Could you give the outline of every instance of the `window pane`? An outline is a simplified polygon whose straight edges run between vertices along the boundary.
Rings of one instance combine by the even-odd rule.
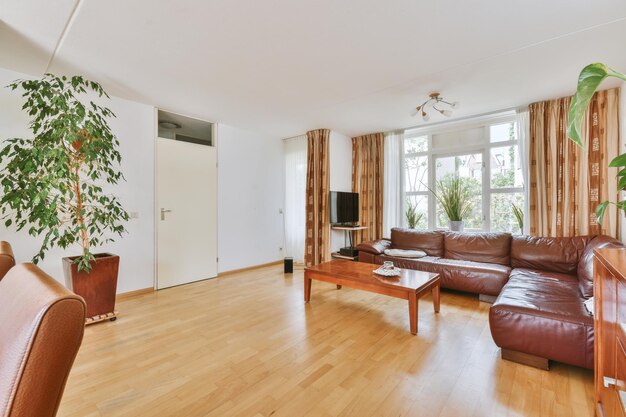
[[[443,179],[447,175],[456,175],[460,177],[464,177],[473,178],[479,181],[482,181],[482,153],[477,153],[475,154],[471,154],[437,158],[436,163],[436,176],[437,180]]]
[[[467,188],[470,195],[471,209],[470,214],[464,219],[465,228],[470,229],[482,229],[482,153],[472,154],[439,158],[436,161],[436,177],[437,181],[445,181],[456,176],[461,178],[463,186]],[[449,226],[448,219],[440,203],[437,201],[436,205],[437,227],[447,228]]]
[[[508,123],[493,125],[490,126],[490,142],[492,143],[506,141],[515,140],[517,139],[515,126],[517,122],[508,122]]]
[[[428,177],[428,156],[425,155],[421,156],[407,156],[405,158],[405,192],[427,191]]]
[[[522,234],[522,228],[519,223],[524,221],[522,213],[521,216],[522,218],[518,220],[515,214],[514,207],[519,208],[523,214],[524,201],[524,197],[523,193],[492,193],[491,196],[490,212],[491,216],[491,231],[500,232],[509,232],[515,234]]]
[[[490,154],[491,184],[491,188],[506,188],[523,187],[523,178],[520,166],[519,153],[517,144],[503,147],[495,147],[491,149]]]
[[[428,151],[428,136],[420,136],[418,137],[412,137],[404,139],[404,150],[405,154],[415,153],[420,152],[424,152]]]
[[[407,214],[408,210],[411,206],[415,208],[415,212],[418,219],[415,229],[428,229],[428,195],[407,195],[406,198],[405,214],[404,223],[409,228],[409,223],[407,218]]]

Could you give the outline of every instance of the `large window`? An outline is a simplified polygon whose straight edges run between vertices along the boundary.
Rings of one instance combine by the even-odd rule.
[[[523,177],[521,169],[515,122],[513,121],[489,126],[490,145],[489,149],[490,175],[489,188],[490,200],[490,231],[503,231],[518,234],[523,233],[515,216],[514,207],[519,208],[523,213],[524,200]]]
[[[466,230],[502,231],[518,234],[522,232],[513,207],[519,207],[523,213],[524,199],[524,185],[520,163],[516,123],[511,116],[504,116],[483,124],[477,124],[455,130],[438,130],[428,131],[416,129],[405,131],[403,154],[404,164],[404,213],[411,206],[415,208],[419,218],[416,228],[427,229],[448,228],[448,220],[443,210],[428,189],[435,190],[437,182],[453,176],[458,177],[469,189],[472,200],[472,211],[464,221]],[[404,226],[408,226],[404,218]]]
[[[436,178],[437,182],[446,180],[451,177],[457,177],[461,179],[461,184],[468,188],[471,198],[472,210],[468,217],[464,219],[465,228],[479,230],[483,229],[482,198],[482,188],[483,168],[482,153],[472,153],[459,155],[440,157],[435,156]],[[437,228],[448,228],[448,219],[442,207],[437,200],[436,207]]]

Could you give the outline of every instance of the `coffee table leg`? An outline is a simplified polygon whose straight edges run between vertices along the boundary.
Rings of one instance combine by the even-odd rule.
[[[434,312],[437,313],[440,311],[440,284],[436,284],[432,289],[432,293],[434,309]]]
[[[417,334],[417,329],[418,315],[417,300],[418,300],[416,292],[409,292],[409,311],[410,327],[410,331],[413,335]]]
[[[311,290],[312,280],[309,278],[305,276],[304,281],[304,301],[308,303],[310,300]]]
[[[338,284],[336,286],[338,290],[342,288],[342,285]]]

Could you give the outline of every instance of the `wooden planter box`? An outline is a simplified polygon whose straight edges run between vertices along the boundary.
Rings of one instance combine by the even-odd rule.
[[[84,298],[87,307],[86,314],[86,322],[90,323],[107,319],[115,320],[116,316],[115,307],[116,293],[119,264],[119,256],[107,253],[95,254],[95,259],[92,263],[92,268],[90,272],[78,271],[78,265],[73,261],[78,257],[67,257],[63,258],[63,267],[67,287],[77,294]]]

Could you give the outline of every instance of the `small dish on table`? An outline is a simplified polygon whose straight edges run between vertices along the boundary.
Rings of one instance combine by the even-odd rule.
[[[381,267],[373,271],[376,274],[380,276],[387,277],[396,277],[401,275],[401,269],[396,267],[389,268],[385,268],[381,266]]]

